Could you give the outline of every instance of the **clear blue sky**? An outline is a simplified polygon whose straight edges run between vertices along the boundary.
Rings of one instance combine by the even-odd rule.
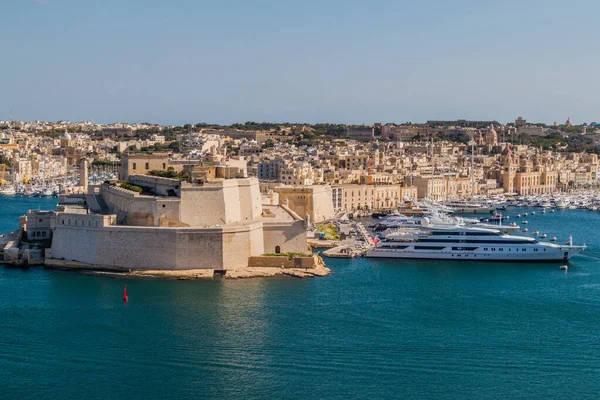
[[[562,122],[570,116],[575,123],[600,120],[600,0],[448,0],[344,1],[167,0],[0,0],[0,119],[8,119],[11,109],[16,120],[94,120],[104,123],[121,121],[171,123],[268,121],[356,123],[422,121],[429,119],[496,119],[504,123],[520,115],[531,121]]]

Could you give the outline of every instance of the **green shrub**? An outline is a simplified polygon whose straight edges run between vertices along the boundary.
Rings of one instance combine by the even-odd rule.
[[[124,182],[120,184],[120,188],[121,187],[128,190],[133,191],[137,193],[142,193],[143,189],[141,187],[127,183],[128,182]]]
[[[317,224],[316,227],[317,231],[325,233],[325,239],[330,240],[340,240],[340,236],[335,227],[333,224]]]

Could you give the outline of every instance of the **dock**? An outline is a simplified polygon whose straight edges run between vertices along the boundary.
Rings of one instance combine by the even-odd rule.
[[[330,242],[326,244],[328,245],[334,244],[330,248],[322,253],[323,256],[333,258],[354,258],[362,255],[373,246],[373,241],[369,233],[362,223],[352,224],[356,231],[356,238],[341,240],[343,241],[318,241],[321,242]],[[346,234],[349,230],[349,226],[340,227],[341,231]],[[322,245],[318,247],[330,247]]]
[[[352,258],[360,256],[365,252],[364,248],[347,246],[343,245],[344,246],[338,246],[325,251],[322,254],[323,256],[333,258]]]

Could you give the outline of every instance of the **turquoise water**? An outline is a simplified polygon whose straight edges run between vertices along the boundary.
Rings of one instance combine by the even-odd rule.
[[[576,243],[587,242],[589,250],[571,261],[568,273],[558,270],[558,264],[479,263],[352,260],[327,260],[333,275],[316,279],[257,279],[221,282],[129,280],[39,269],[0,268],[0,398],[47,399],[162,399],[166,398],[247,399],[389,399],[502,399],[597,398],[600,391],[600,242],[596,235],[600,212],[562,211],[552,214],[528,216],[530,231],[538,230],[565,241],[572,232]],[[47,200],[0,200],[0,229],[17,228],[16,216],[42,201],[41,208],[48,208]],[[128,286],[129,304],[122,304],[123,284]]]

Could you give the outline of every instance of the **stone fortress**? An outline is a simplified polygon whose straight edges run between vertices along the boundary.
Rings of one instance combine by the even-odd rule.
[[[51,248],[46,250],[46,263],[80,264],[93,266],[98,269],[123,270],[233,270],[248,267],[250,260],[268,253],[308,253],[306,229],[310,217],[302,218],[285,204],[280,205],[274,196],[262,199],[257,178],[216,179],[198,183],[189,183],[174,179],[142,175],[129,175],[127,183],[143,189],[142,194],[132,190],[130,186],[108,181],[98,186],[83,187],[78,193],[62,196],[55,212],[30,212],[20,223],[29,236],[51,239]],[[295,260],[298,268],[308,261],[301,258]]]

